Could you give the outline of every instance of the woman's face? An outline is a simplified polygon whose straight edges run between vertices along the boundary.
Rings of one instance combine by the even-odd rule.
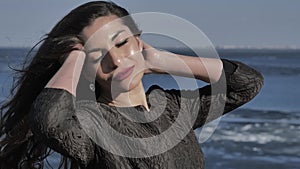
[[[141,83],[144,72],[145,65],[142,53],[142,43],[138,36],[133,36],[129,28],[122,23],[121,19],[114,15],[97,18],[91,25],[83,29],[82,34],[85,40],[85,50],[87,54],[87,62],[89,76],[95,76],[103,91],[111,90],[111,93],[118,93],[132,90]]]

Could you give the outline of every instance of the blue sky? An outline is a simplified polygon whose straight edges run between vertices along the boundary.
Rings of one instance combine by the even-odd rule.
[[[128,1],[120,0],[113,1],[127,9],[132,13],[141,12],[158,12],[169,13],[183,18],[189,21],[201,29],[216,46],[229,46],[276,47],[295,47],[300,48],[300,9],[300,1],[296,0],[253,0],[249,1],[243,0],[192,0],[188,1],[178,0],[147,0],[132,0]],[[0,46],[21,47],[31,47],[45,34],[49,32],[56,23],[73,8],[87,1],[73,0],[54,0],[50,1],[32,0],[20,1],[22,0],[8,0],[0,2],[0,19],[1,23],[0,40]]]

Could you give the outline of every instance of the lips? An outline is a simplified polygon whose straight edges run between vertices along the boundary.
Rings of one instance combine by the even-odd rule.
[[[123,80],[127,78],[127,77],[131,75],[134,69],[134,66],[132,66],[130,67],[125,69],[121,72],[116,75],[115,78],[117,80]]]

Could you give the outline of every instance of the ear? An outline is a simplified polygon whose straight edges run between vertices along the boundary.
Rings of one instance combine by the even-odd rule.
[[[143,41],[141,40],[139,35],[136,35],[135,38],[136,38],[139,50],[142,51],[143,49],[143,45],[144,47]]]

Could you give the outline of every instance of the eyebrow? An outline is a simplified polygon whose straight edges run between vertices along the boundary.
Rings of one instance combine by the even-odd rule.
[[[120,35],[118,34],[120,34],[126,30],[120,30],[118,31],[113,35],[111,39],[112,41]],[[95,48],[93,49],[92,49],[88,51],[86,51],[86,53],[90,53],[100,51],[104,49],[100,48]]]
[[[111,39],[112,41],[118,36],[120,36],[118,35],[126,30],[121,30],[119,31],[113,35]]]

